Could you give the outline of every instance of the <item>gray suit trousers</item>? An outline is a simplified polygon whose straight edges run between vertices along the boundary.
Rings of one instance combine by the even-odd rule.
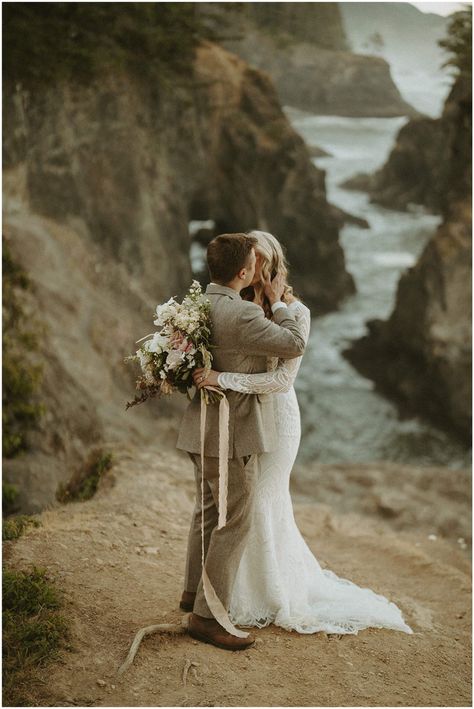
[[[258,454],[230,459],[228,463],[228,481],[227,524],[220,529],[217,528],[218,516],[218,457],[205,457],[204,484],[204,547],[206,571],[217,595],[224,607],[228,612],[234,582],[244,549],[251,523],[251,510],[257,475]],[[188,592],[197,592],[193,610],[198,615],[209,618],[213,617],[204,596],[201,574],[201,458],[199,454],[189,453],[194,465],[196,485],[196,501],[189,532],[184,587]]]

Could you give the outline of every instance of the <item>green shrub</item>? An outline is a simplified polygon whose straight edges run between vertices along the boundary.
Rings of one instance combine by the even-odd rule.
[[[6,515],[10,514],[15,511],[17,507],[16,504],[19,492],[17,487],[11,484],[6,481],[2,480],[2,513]]]
[[[90,453],[85,465],[77,470],[73,475],[68,483],[59,485],[56,495],[56,499],[60,502],[65,503],[71,501],[83,501],[89,499],[96,493],[100,479],[113,465],[113,457],[111,453],[104,453],[99,447]]]
[[[17,456],[22,450],[28,449],[27,432],[36,425],[45,410],[44,405],[36,400],[36,395],[42,375],[42,364],[32,364],[31,359],[38,345],[37,335],[24,326],[28,319],[22,306],[21,293],[32,287],[27,275],[20,265],[13,259],[7,240],[3,236],[2,245],[2,267],[3,271],[2,288],[3,301],[2,308],[3,321],[2,362],[3,387],[2,394],[2,433],[3,457],[10,458]]]
[[[3,606],[2,611],[3,625],[2,629],[3,647],[3,705],[14,706],[26,706],[32,704],[31,695],[39,669],[57,657],[61,647],[67,647],[64,641],[69,638],[70,633],[67,621],[59,612],[63,605],[63,600],[59,592],[46,578],[46,570],[35,567],[30,571],[16,571],[3,567]]]
[[[2,541],[11,540],[19,538],[27,527],[31,525],[37,527],[41,524],[39,520],[33,516],[23,515],[15,515],[2,520]]]

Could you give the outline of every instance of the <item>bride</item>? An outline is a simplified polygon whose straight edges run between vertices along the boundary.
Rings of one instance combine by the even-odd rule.
[[[196,386],[216,385],[247,394],[272,393],[274,397],[279,446],[275,451],[260,454],[260,464],[254,501],[252,527],[241,560],[233,590],[229,612],[230,619],[235,625],[264,627],[272,623],[283,628],[303,633],[357,634],[362,629],[370,627],[385,628],[413,633],[396,604],[366,587],[361,587],[327,569],[323,569],[307,545],[295,522],[289,488],[289,478],[298,450],[301,433],[299,408],[293,384],[303,357],[288,360],[268,360],[267,373],[247,374],[211,371],[207,379],[201,380],[202,368],[194,373]],[[264,290],[275,273],[282,273],[286,281],[288,271],[281,245],[273,235],[259,230],[251,233],[257,240],[256,253],[261,282],[241,292],[241,296],[256,301],[271,318],[271,311]],[[307,341],[311,322],[309,309],[293,295],[291,287],[286,284],[282,299],[302,323]]]

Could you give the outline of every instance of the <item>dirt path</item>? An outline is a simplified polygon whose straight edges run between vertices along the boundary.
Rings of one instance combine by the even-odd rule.
[[[232,653],[193,641],[189,636],[152,636],[144,639],[131,668],[122,676],[115,674],[125,658],[137,628],[160,622],[181,622],[178,600],[181,592],[187,535],[194,486],[189,461],[169,447],[158,447],[142,452],[115,447],[117,464],[93,500],[47,510],[42,515],[43,527],[30,529],[22,538],[8,544],[9,563],[16,568],[28,568],[32,563],[45,566],[67,593],[66,611],[72,619],[74,652],[64,652],[62,661],[44,672],[45,684],[34,690],[33,702],[38,705],[164,706],[470,706],[471,633],[470,566],[468,554],[441,540],[429,541],[425,533],[390,533],[384,526],[354,515],[337,516],[324,505],[295,506],[296,518],[302,532],[321,564],[361,585],[368,586],[399,604],[415,634],[368,628],[357,635],[327,636],[323,633],[300,635],[271,627],[256,631],[258,642],[246,652]],[[182,673],[187,660],[198,664],[183,686]]]

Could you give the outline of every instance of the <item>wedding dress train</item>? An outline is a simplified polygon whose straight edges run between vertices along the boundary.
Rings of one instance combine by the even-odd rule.
[[[307,545],[295,522],[289,488],[290,475],[299,446],[301,433],[299,407],[293,385],[302,357],[289,360],[270,360],[271,371],[259,374],[221,373],[219,383],[225,388],[247,393],[272,393],[275,402],[277,427],[280,445],[276,451],[261,454],[254,500],[252,529],[241,560],[233,590],[229,612],[229,616],[234,624],[246,627],[252,626],[263,627],[271,623],[286,629],[304,633],[324,632],[342,634],[356,634],[362,629],[370,627],[385,628],[414,633],[404,620],[400,609],[385,597],[337,575],[329,569],[323,569]],[[310,327],[310,311],[303,303],[296,301],[288,306],[295,311],[295,317],[303,323],[307,341]]]

